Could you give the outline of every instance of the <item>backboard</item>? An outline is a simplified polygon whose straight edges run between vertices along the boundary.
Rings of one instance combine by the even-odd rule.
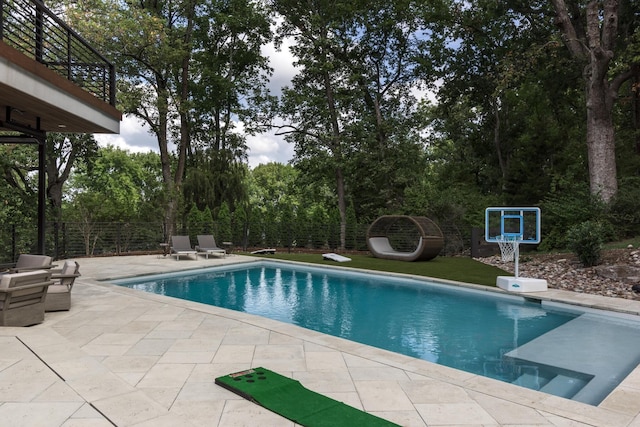
[[[540,243],[541,237],[541,216],[540,209],[536,207],[488,207],[485,212],[485,240],[490,243],[496,243],[502,240],[516,240],[520,243],[525,244],[535,244]]]

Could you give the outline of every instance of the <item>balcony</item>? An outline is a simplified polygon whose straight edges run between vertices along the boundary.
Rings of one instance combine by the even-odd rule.
[[[0,130],[18,131],[23,134],[40,136],[47,132],[80,133],[119,133],[121,114],[115,107],[115,69],[113,65],[49,10],[39,0],[0,0]]]

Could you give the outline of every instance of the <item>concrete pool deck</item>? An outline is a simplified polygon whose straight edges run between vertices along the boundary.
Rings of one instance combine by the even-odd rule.
[[[640,368],[636,368],[598,407],[590,406],[379,349],[256,316],[115,286],[102,281],[123,277],[198,268],[256,260],[245,256],[191,260],[148,256],[79,259],[81,275],[73,290],[71,311],[47,313],[43,324],[25,328],[0,327],[0,418],[5,426],[217,426],[221,427],[297,425],[214,384],[215,377],[260,365],[298,380],[308,388],[404,426],[567,426],[640,427]],[[636,314],[640,313],[640,302],[552,290],[535,296]]]

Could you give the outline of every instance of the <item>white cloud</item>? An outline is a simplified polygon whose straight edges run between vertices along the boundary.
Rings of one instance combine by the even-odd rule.
[[[292,145],[284,141],[281,136],[276,135],[274,130],[269,132],[247,137],[247,143],[249,150],[249,167],[253,168],[261,164],[265,164],[271,162],[288,163],[293,157],[294,153],[294,149]]]
[[[269,88],[274,95],[280,96],[282,87],[289,85],[293,77],[298,73],[299,69],[294,64],[294,58],[289,48],[293,45],[293,39],[285,39],[282,43],[280,48],[277,51],[273,43],[269,43],[262,48],[262,54],[269,58],[269,62],[274,71],[269,84]]]
[[[124,116],[120,126],[120,134],[116,135],[108,134],[95,134],[94,137],[100,146],[112,145],[118,148],[132,152],[140,152],[159,151],[157,140],[154,135],[148,133],[148,127],[144,126],[140,121],[133,117],[129,116]]]
[[[133,152],[159,151],[156,137],[148,132],[148,127],[134,117],[124,116],[121,123],[119,135],[101,134],[94,135],[100,146],[112,145]],[[258,165],[271,162],[288,163],[293,157],[294,151],[292,146],[284,141],[282,137],[275,135],[274,130],[253,136],[247,136],[248,154],[249,167],[253,168]],[[289,85],[293,77],[297,73],[297,69],[294,65],[294,59],[289,48],[292,44],[293,40],[286,39],[277,51],[273,43],[263,46],[262,53],[269,58],[270,64],[274,71],[268,86],[272,94],[279,96],[283,86]],[[242,129],[241,122],[237,128]]]

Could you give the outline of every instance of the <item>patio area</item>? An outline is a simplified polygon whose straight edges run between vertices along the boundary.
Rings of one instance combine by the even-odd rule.
[[[47,313],[43,324],[26,328],[0,328],[0,418],[6,426],[199,426],[240,427],[297,425],[214,384],[216,376],[261,366],[299,380],[305,387],[404,426],[573,426],[640,427],[640,368],[636,368],[598,408],[556,397],[257,316],[128,289],[107,283],[109,279],[251,261],[256,259],[240,255],[193,260],[147,255],[126,257],[77,259],[82,275],[74,285],[71,311]],[[640,302],[559,291],[543,292],[545,298],[636,314],[640,313]]]

